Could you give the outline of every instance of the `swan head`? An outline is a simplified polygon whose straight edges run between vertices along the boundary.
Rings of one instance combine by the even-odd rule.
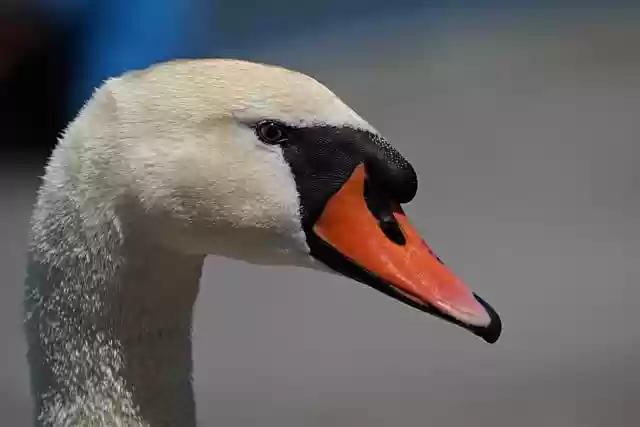
[[[71,128],[82,137],[84,161],[76,160],[86,179],[102,192],[98,198],[117,200],[129,223],[147,238],[173,250],[191,254],[215,254],[261,264],[285,264],[327,269],[365,283],[409,305],[463,327],[490,342],[497,341],[502,327],[496,311],[469,290],[439,259],[410,224],[401,207],[416,196],[418,178],[412,166],[375,129],[321,83],[304,74],[274,66],[231,60],[198,60],[165,63],[109,80],[95,94]]]

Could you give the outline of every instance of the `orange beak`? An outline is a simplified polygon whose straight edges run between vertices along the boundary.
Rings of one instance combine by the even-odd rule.
[[[381,216],[367,199],[367,179],[365,166],[360,164],[336,194],[330,198],[313,227],[315,235],[312,253],[331,268],[373,287],[412,306],[463,327],[491,343],[496,342],[501,332],[501,321],[496,312],[485,302],[474,294],[435,254],[412,226],[399,205],[392,205],[386,200],[381,204],[387,204]]]

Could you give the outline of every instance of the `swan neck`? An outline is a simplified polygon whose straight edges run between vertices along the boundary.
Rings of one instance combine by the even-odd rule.
[[[194,305],[197,295],[204,257],[177,253],[153,243],[153,239],[138,235],[112,211],[89,228],[75,208],[66,204],[55,209],[36,209],[36,223],[30,256],[26,298],[28,353],[32,374],[32,387],[36,402],[36,425],[48,426],[96,425],[159,426],[195,426],[195,407],[192,388],[192,354],[191,331]],[[60,212],[64,212],[64,218],[49,217]]]

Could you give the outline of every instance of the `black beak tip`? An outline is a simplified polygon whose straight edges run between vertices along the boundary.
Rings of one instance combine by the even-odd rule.
[[[501,335],[502,331],[502,322],[500,317],[496,311],[489,304],[476,294],[474,292],[474,296],[479,303],[483,306],[489,315],[491,320],[489,324],[485,327],[476,329],[474,333],[483,339],[488,343],[493,344],[497,342]]]

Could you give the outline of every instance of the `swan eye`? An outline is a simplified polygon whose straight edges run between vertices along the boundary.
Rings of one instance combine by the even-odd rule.
[[[273,121],[263,121],[258,123],[256,127],[256,132],[258,136],[264,143],[273,145],[277,144],[281,144],[287,141],[288,137],[286,128],[283,124]]]

